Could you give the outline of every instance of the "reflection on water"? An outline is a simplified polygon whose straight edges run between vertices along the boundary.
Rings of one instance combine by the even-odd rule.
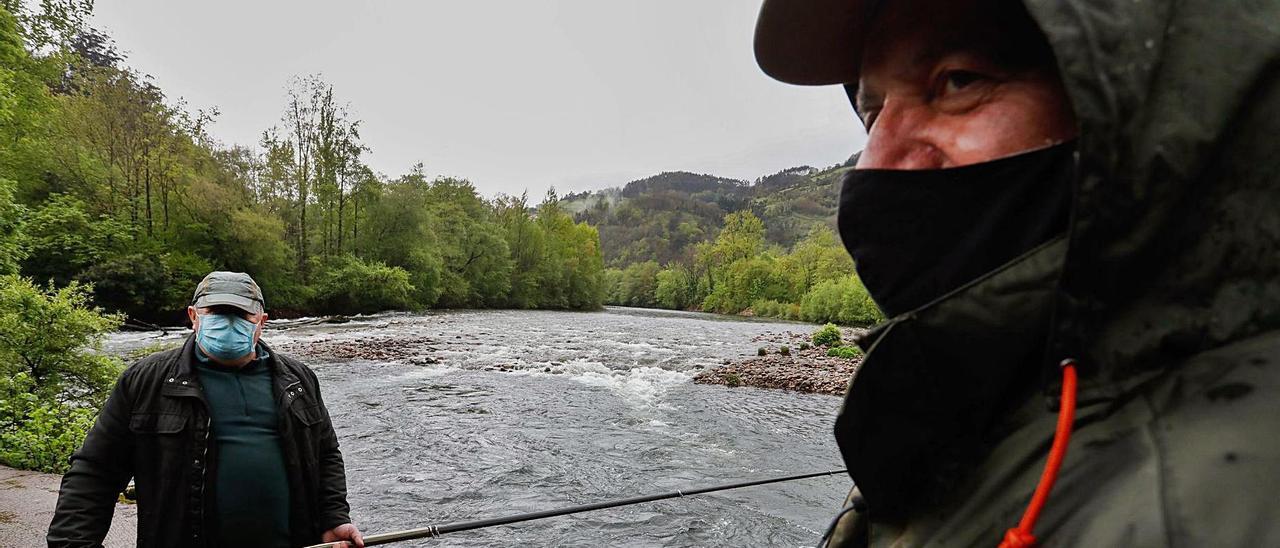
[[[413,365],[414,360],[306,360],[316,371],[343,447],[354,519],[364,532],[373,533],[518,513],[735,481],[842,467],[830,429],[839,398],[761,390],[695,385],[689,381],[697,370],[755,351],[750,338],[767,331],[808,331],[811,326],[734,319],[690,313],[613,309],[594,313],[535,311],[474,311],[369,316],[339,325],[274,324],[264,338],[275,347],[294,348],[316,341],[355,341],[372,337],[430,339],[420,350],[441,360],[437,365]],[[664,501],[458,534],[399,546],[486,546],[502,544],[620,546],[812,546],[851,485],[846,477],[816,479]],[[118,352],[182,336],[122,333],[109,340],[108,349]]]

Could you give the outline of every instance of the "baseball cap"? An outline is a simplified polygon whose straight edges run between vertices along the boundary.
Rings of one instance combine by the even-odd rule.
[[[875,11],[883,2],[879,0],[765,0],[757,20],[754,39],[754,49],[757,62],[764,72],[775,79],[788,83],[805,85],[857,84],[864,39]]]
[[[193,296],[192,305],[198,308],[223,305],[234,306],[252,314],[261,314],[264,310],[264,302],[260,288],[248,274],[238,272],[214,271],[205,276],[198,285]]]

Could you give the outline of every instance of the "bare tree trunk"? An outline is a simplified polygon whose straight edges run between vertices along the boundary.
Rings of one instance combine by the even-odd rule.
[[[147,232],[148,237],[153,236],[152,199],[151,201],[151,167],[149,159],[149,148],[146,156],[148,157],[144,164],[145,196],[145,208]]]

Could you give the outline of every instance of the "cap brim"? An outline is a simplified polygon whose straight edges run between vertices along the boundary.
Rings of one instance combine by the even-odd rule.
[[[208,294],[201,297],[193,304],[198,308],[217,306],[232,306],[243,310],[252,314],[261,314],[263,311],[261,303],[257,301],[237,295],[236,294]]]
[[[758,20],[754,40],[754,50],[758,64],[765,73],[780,81],[801,85],[857,84],[864,37],[878,0],[764,0]]]

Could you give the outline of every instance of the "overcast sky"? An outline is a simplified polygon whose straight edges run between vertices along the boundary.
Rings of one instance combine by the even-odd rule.
[[[613,186],[663,171],[682,170],[749,179],[797,165],[827,166],[842,161],[861,147],[865,137],[839,87],[802,88],[778,83],[762,74],[751,55],[751,36],[759,0],[575,0],[571,1],[407,0],[224,0],[217,2],[162,0],[96,0],[94,25],[108,32],[128,55],[128,65],[151,75],[171,99],[184,98],[192,109],[215,107],[222,111],[211,133],[222,142],[256,146],[262,131],[280,120],[290,77],[320,73],[362,123],[364,141],[373,151],[366,161],[376,170],[395,177],[421,161],[428,173],[466,177],[487,195],[528,191],[536,199],[552,184],[562,193]]]

